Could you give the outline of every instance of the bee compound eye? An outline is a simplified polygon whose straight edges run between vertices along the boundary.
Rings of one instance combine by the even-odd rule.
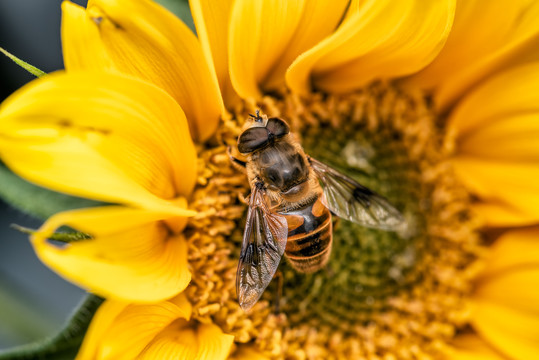
[[[265,128],[261,127],[254,127],[248,129],[241,134],[238,140],[238,149],[240,153],[249,153],[263,147],[267,145],[268,139],[268,132]]]
[[[276,138],[281,137],[289,133],[290,129],[287,123],[283,120],[279,118],[274,117],[269,119],[266,125],[266,129],[268,130],[270,134],[273,134]]]

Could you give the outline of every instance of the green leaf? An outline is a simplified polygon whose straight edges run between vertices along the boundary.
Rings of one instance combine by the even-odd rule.
[[[0,163],[0,198],[21,211],[40,219],[45,219],[56,213],[63,211],[82,208],[105,205],[104,203],[82,198],[70,196],[43,188],[30,183],[11,172],[7,167]]]
[[[196,33],[194,22],[192,16],[190,12],[190,8],[187,0],[155,0],[165,7],[170,11],[180,18],[192,31]]]
[[[22,346],[0,352],[0,360],[21,360],[25,359],[60,360],[69,360],[74,359],[76,355],[91,321],[95,313],[103,301],[103,299],[90,293],[79,305],[64,328],[56,335],[43,341]]]
[[[42,77],[40,76],[46,75],[46,73],[34,66],[33,66],[22,60],[10,53],[6,50],[1,47],[0,48],[0,52],[1,52],[13,61],[18,65],[32,74],[37,77]]]

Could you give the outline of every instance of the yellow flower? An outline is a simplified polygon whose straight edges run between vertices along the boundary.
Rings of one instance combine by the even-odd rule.
[[[333,1],[191,1],[191,8],[197,29],[198,39],[177,19],[152,1],[96,0],[84,9],[65,0],[62,36],[67,73],[49,75],[22,89],[0,107],[0,156],[11,169],[29,180],[52,189],[120,205],[61,213],[48,220],[32,239],[37,253],[48,265],[87,289],[110,298],[97,313],[78,358],[152,357],[157,358],[199,357],[214,358],[261,356],[280,358],[447,358],[526,359],[539,350],[537,294],[531,285],[537,281],[537,252],[531,240],[536,230],[509,231],[491,245],[479,242],[491,234],[484,226],[520,226],[538,223],[539,189],[536,184],[538,91],[539,60],[537,50],[539,4],[533,1],[496,2],[480,1]],[[392,233],[363,228],[341,220],[335,226],[333,255],[327,268],[315,274],[297,274],[284,263],[282,267],[284,282],[281,314],[271,314],[272,286],[249,313],[242,312],[235,299],[234,285],[244,206],[237,199],[248,191],[245,176],[235,172],[228,160],[225,144],[233,145],[247,115],[256,109],[288,120],[310,154],[341,169],[389,198],[403,213],[409,224],[408,232]],[[60,247],[46,239],[63,224],[92,236]],[[197,343],[186,347],[184,335]]]

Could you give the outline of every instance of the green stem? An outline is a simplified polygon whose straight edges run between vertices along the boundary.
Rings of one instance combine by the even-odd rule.
[[[1,52],[13,61],[18,65],[30,73],[37,77],[42,77],[40,76],[46,75],[46,73],[34,66],[20,59],[1,47],[0,48],[0,52]]]
[[[102,303],[103,299],[90,293],[81,303],[74,313],[65,327],[56,335],[48,339],[38,342],[14,348],[0,353],[0,360],[28,360],[32,359],[53,360],[71,360],[75,358],[92,318],[99,307]]]

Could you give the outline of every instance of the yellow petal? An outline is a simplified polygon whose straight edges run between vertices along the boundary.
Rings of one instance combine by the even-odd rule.
[[[539,266],[528,269],[521,269],[509,272],[483,280],[478,286],[474,299],[471,323],[480,335],[493,346],[512,359],[534,359],[539,353],[539,290],[536,285],[539,281]]]
[[[539,281],[539,260],[536,259],[533,265],[512,268],[496,274],[488,273],[481,277],[475,293],[473,297],[476,302],[487,302],[506,307],[516,311],[536,316],[535,321],[539,321],[539,289],[534,285]],[[521,252],[526,251],[527,247],[520,247]],[[539,336],[539,327],[537,330],[537,336]],[[532,239],[538,242],[536,237]]]
[[[490,79],[467,96],[452,113],[448,124],[449,128],[460,138],[472,135],[477,136],[478,131],[483,132],[489,126],[499,126],[519,118],[523,115],[523,124],[534,124],[525,116],[539,112],[539,85],[535,79],[539,74],[539,61],[511,69]],[[536,124],[532,129],[523,129],[522,132],[538,129]],[[501,132],[507,131],[509,124],[505,124]],[[514,131],[518,131],[519,126],[515,126]],[[512,139],[504,139],[509,142]]]
[[[214,360],[227,359],[229,353],[234,339],[233,335],[228,335],[223,333],[220,328],[212,324],[201,324],[193,322],[177,321],[156,336],[153,341],[149,344],[139,357],[141,359],[160,359],[205,360]]]
[[[432,63],[422,71],[408,80],[406,85],[435,90],[434,99],[441,109],[445,109],[472,87],[501,69],[520,63],[524,63],[539,58],[539,24],[537,20],[539,16],[539,3],[534,0],[498,1],[479,0],[471,0],[457,2],[454,25],[444,48]]]
[[[539,352],[539,287],[533,286],[539,282],[539,247],[537,243],[539,232],[537,227],[504,233],[495,243],[486,259],[487,263],[486,270],[478,280],[475,291],[472,298],[473,304],[471,319],[472,324],[479,334],[493,346],[512,359],[533,359]]]
[[[490,248],[486,261],[486,266],[479,279],[474,299],[492,302],[525,312],[536,313],[539,317],[539,290],[533,286],[528,286],[534,278],[539,279],[539,227],[534,227],[509,231],[501,235]],[[510,287],[512,291],[507,291]]]
[[[147,0],[138,1],[122,0],[105,1],[95,0],[88,3],[85,21],[64,21],[63,43],[73,45],[65,47],[65,58],[87,59],[78,63],[66,61],[66,66],[75,65],[75,69],[95,67],[90,63],[95,55],[88,51],[102,48],[105,54],[99,53],[98,58],[107,57],[118,71],[139,77],[153,83],[167,91],[180,104],[188,119],[193,136],[199,140],[205,140],[215,132],[221,114],[224,110],[215,72],[206,59],[195,35],[179,19],[155,2]],[[86,42],[93,44],[100,41],[102,45],[86,48]],[[84,30],[92,26],[97,30],[91,31]],[[64,16],[71,16],[67,11]],[[74,69],[67,66],[68,71]]]
[[[114,66],[111,60],[108,56],[100,38],[98,29],[93,21],[88,21],[85,8],[82,7],[69,1],[62,1],[62,23],[61,28],[62,44],[64,65],[66,69],[75,70],[75,69],[96,70],[114,70]]]
[[[539,228],[534,227],[508,231],[500,236],[496,241],[493,246],[489,247],[489,254],[486,268],[482,273],[482,277],[489,277],[506,272],[523,268],[539,267]],[[505,292],[505,296],[512,296],[514,292]]]
[[[489,201],[481,200],[481,202],[477,202],[472,205],[473,210],[483,218],[486,226],[504,226],[508,227],[515,226],[519,226],[523,224],[532,224],[536,222],[537,216],[536,214],[529,211],[519,209],[513,207],[509,204],[497,201]]]
[[[227,107],[232,108],[238,103],[239,98],[232,86],[228,69],[228,45],[229,21],[233,0],[227,0],[213,1],[209,0],[194,0],[189,2],[197,33],[200,42],[205,56],[209,64],[213,64],[219,84],[224,102]]]
[[[162,199],[173,199],[181,195],[188,195],[194,186],[196,175],[196,153],[190,137],[185,117],[177,103],[163,91],[148,83],[124,76],[101,73],[58,73],[34,81],[11,96],[0,109],[0,157],[12,170],[28,180],[57,191],[104,201],[130,204],[161,211],[167,208],[180,216],[189,215],[188,211]]]
[[[539,144],[537,140],[539,137],[539,103],[536,109],[522,106],[521,109],[514,108],[513,114],[506,114],[496,117],[496,114],[489,118],[488,123],[479,126],[475,130],[471,129],[469,134],[462,134],[458,140],[458,151],[469,156],[473,156],[479,158],[513,162],[521,162],[535,163],[539,162]],[[525,112],[521,114],[514,114],[518,111]],[[536,111],[528,114],[527,111]],[[536,98],[539,102],[539,94]],[[466,126],[471,126],[469,122]]]
[[[98,309],[93,317],[77,355],[76,360],[96,360],[96,353],[102,341],[106,331],[109,328],[116,318],[129,304],[128,302],[113,300],[106,300]]]
[[[278,89],[284,85],[285,81],[285,74],[288,68],[299,55],[308,50],[330,34],[335,30],[342,19],[350,1],[346,0],[339,0],[337,1],[306,1],[301,12],[301,17],[298,22],[296,28],[291,30],[292,36],[282,53],[273,53],[277,60],[272,66],[271,70],[265,77],[262,84],[263,89],[268,90]],[[261,23],[267,22],[267,14],[262,14]],[[265,24],[270,30],[275,26],[270,24]]]
[[[128,360],[135,359],[140,353],[152,340],[158,334],[177,319],[189,319],[191,314],[191,306],[186,300],[184,295],[176,297],[182,301],[176,300],[166,301],[147,305],[123,303],[107,300],[97,312],[90,326],[76,360],[96,359],[109,360],[123,359]]]
[[[458,335],[452,342],[452,347],[449,354],[443,359],[454,360],[502,360],[505,358],[501,356],[476,334],[464,334],[462,335]]]
[[[286,77],[289,87],[302,94],[309,93],[311,81],[315,88],[331,92],[346,92],[357,88],[375,79],[402,76],[418,71],[429,63],[441,49],[451,27],[455,5],[453,0],[431,2],[411,1],[370,0],[366,1],[353,1],[346,19],[333,34],[299,57],[288,70]]]
[[[539,169],[531,163],[518,164],[507,162],[481,159],[469,157],[459,156],[452,160],[456,173],[467,188],[473,193],[479,197],[479,206],[475,207],[487,224],[491,226],[501,226],[530,224],[539,219],[539,184],[535,180],[539,175]],[[512,216],[506,218],[502,217],[504,213],[508,213]]]
[[[169,218],[169,214],[123,207],[110,206],[64,212],[51,217],[32,238],[32,243],[37,254],[43,262],[71,281],[88,290],[105,297],[133,301],[157,301],[172,297],[185,289],[192,277],[187,267],[187,245],[182,235],[172,236],[161,221]],[[67,226],[92,236],[90,239],[71,242],[63,246],[52,244],[47,238],[60,226]]]
[[[298,0],[294,1],[287,1],[259,2],[247,0],[240,0],[235,2],[231,14],[229,38],[229,61],[231,81],[238,94],[244,98],[260,98],[263,90],[271,90],[280,88],[284,84],[286,70],[297,56],[314,45],[333,31],[342,17],[348,2],[343,0],[328,2]]]
[[[295,29],[300,21],[303,8],[305,1],[267,1],[235,0],[231,13],[229,33],[229,46],[228,50],[231,81],[237,93],[243,98],[260,98],[262,94],[258,85],[264,80],[271,68],[284,51],[293,35]]]
[[[152,344],[154,338],[164,331],[166,331],[166,328],[179,319],[182,321],[190,315],[183,309],[170,302],[162,302],[157,304],[139,305],[132,304],[128,307],[116,318],[114,323],[108,330],[101,345],[101,354],[100,358],[107,359],[139,359],[145,356],[140,354],[146,348]],[[163,356],[156,359],[165,359],[168,357]],[[182,359],[180,356],[175,359]]]
[[[535,80],[539,75],[539,63],[533,63],[513,69],[501,74],[480,86],[464,100],[455,110],[448,121],[448,128],[455,145],[455,157],[453,161],[458,175],[462,180],[481,200],[481,208],[487,208],[482,214],[490,225],[509,225],[530,223],[539,219],[539,185],[535,180],[539,173],[537,165],[539,158],[539,85]],[[503,219],[503,212],[512,214],[507,220]],[[507,206],[507,210],[500,209],[501,205]]]

